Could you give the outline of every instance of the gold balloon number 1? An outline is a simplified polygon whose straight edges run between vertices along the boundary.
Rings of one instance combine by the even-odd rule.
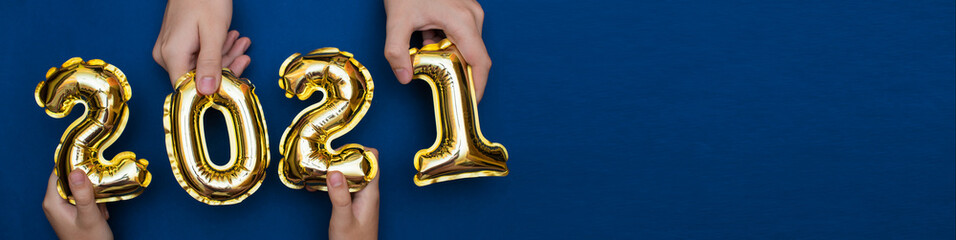
[[[220,89],[215,93],[208,96],[199,95],[195,83],[195,70],[187,73],[179,79],[176,89],[166,98],[164,110],[164,125],[166,132],[166,146],[173,172],[180,185],[196,200],[211,205],[226,205],[239,203],[258,189],[262,182],[270,159],[266,127],[261,106],[254,92],[254,87],[248,80],[238,78],[230,70],[223,68]],[[226,119],[231,149],[230,161],[224,165],[216,165],[209,160],[204,134],[203,116],[210,107],[223,113]]]
[[[371,75],[365,67],[353,58],[351,53],[340,51],[335,48],[320,48],[303,56],[298,53],[291,55],[280,67],[280,74],[279,86],[286,91],[286,97],[291,98],[295,95],[300,100],[306,100],[316,91],[322,92],[324,96],[321,101],[308,107],[300,112],[283,134],[280,144],[280,152],[284,157],[279,164],[279,173],[281,181],[289,188],[298,189],[305,188],[327,191],[326,178],[329,171],[338,171],[344,174],[350,191],[355,192],[365,187],[379,173],[376,157],[363,146],[358,144],[348,144],[336,151],[330,146],[331,141],[347,133],[357,125],[366,113],[371,103],[374,87]]]
[[[416,185],[423,186],[434,183],[464,178],[490,176],[507,176],[509,171],[506,165],[508,154],[504,146],[498,143],[491,143],[482,135],[479,124],[471,69],[464,60],[454,44],[446,39],[438,43],[426,45],[419,49],[411,49],[415,78],[427,82],[431,88],[434,102],[437,136],[436,140],[432,146],[417,152],[414,159],[414,165],[418,172],[413,180]]]
[[[55,172],[58,177],[57,189],[61,197],[75,203],[67,183],[67,177],[71,171],[78,169],[84,170],[93,184],[94,194],[97,203],[118,201],[133,198],[141,194],[151,181],[151,175],[146,169],[148,162],[144,159],[137,159],[133,152],[121,152],[111,160],[103,159],[103,153],[122,133],[128,120],[128,107],[126,103],[131,98],[131,89],[124,74],[118,68],[99,59],[95,59],[85,62],[81,58],[75,57],[64,62],[60,68],[53,67],[47,72],[45,81],[39,83],[34,92],[37,104],[46,109],[47,114],[55,118],[62,118],[68,115],[76,104],[82,104],[86,106],[84,114],[67,128],[55,152]]]

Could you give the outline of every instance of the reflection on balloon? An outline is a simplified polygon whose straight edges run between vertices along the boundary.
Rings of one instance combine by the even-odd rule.
[[[280,68],[280,88],[284,89],[288,98],[295,96],[300,100],[306,100],[316,91],[322,92],[324,96],[321,101],[302,110],[284,132],[280,145],[280,152],[284,157],[279,164],[279,173],[281,181],[290,188],[297,189],[305,188],[327,191],[326,176],[329,171],[339,171],[345,176],[350,192],[360,191],[378,174],[377,158],[363,146],[358,144],[347,144],[339,150],[332,150],[331,141],[345,134],[355,127],[365,115],[371,103],[374,88],[371,76],[366,68],[353,58],[352,54],[340,51],[336,48],[321,48],[304,55],[296,53],[289,57]]]
[[[435,112],[437,136],[435,143],[430,147],[417,152],[414,159],[415,166],[418,171],[414,179],[415,185],[422,186],[434,183],[464,178],[491,176],[506,176],[509,170],[506,165],[508,157],[506,149],[500,143],[490,143],[482,134],[480,130],[471,69],[462,57],[456,46],[446,39],[438,43],[426,45],[419,49],[411,49],[409,54],[413,57],[414,78],[424,80],[431,87]]]
[[[144,159],[137,159],[133,152],[121,152],[109,160],[103,159],[103,153],[122,133],[128,120],[128,109],[127,102],[131,96],[131,89],[124,74],[118,68],[96,58],[85,63],[81,58],[75,57],[68,60],[59,68],[53,67],[47,72],[45,81],[39,83],[35,90],[35,100],[39,106],[45,108],[47,114],[55,118],[62,118],[68,115],[76,104],[86,105],[86,112],[66,129],[55,152],[55,172],[58,177],[57,189],[61,197],[75,203],[74,199],[67,184],[68,176],[71,171],[78,169],[84,170],[93,184],[94,194],[97,203],[110,202],[130,199],[140,195],[151,182],[151,175],[146,169],[148,162]]]
[[[176,89],[166,99],[164,109],[164,125],[166,132],[166,146],[173,172],[180,185],[196,200],[211,205],[227,205],[239,203],[256,191],[263,181],[270,157],[269,153],[266,126],[261,107],[252,84],[246,79],[239,79],[230,70],[223,68],[221,86],[214,94],[207,96],[199,95],[195,82],[195,71],[189,72],[179,78]],[[216,165],[209,160],[202,121],[204,115],[210,107],[223,113],[226,120],[231,149],[230,160],[226,165]]]

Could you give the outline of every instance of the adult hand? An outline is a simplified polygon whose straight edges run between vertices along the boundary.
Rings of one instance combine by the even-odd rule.
[[[457,46],[463,57],[472,68],[476,98],[480,101],[486,84],[489,71],[492,64],[482,39],[481,34],[484,13],[480,5],[475,0],[384,0],[387,17],[386,32],[385,55],[390,64],[397,79],[403,84],[409,83],[412,78],[412,67],[408,52],[410,37],[414,31],[422,31],[423,44],[438,43],[445,35]]]
[[[238,31],[228,31],[230,25],[232,12],[232,0],[169,0],[166,9],[161,29],[152,53],[154,60],[168,72],[171,83],[175,89],[178,78],[192,69],[196,69],[196,82],[199,93],[205,95],[213,94],[217,91],[221,81],[221,68],[229,68],[236,76],[240,76],[251,60],[245,52],[251,44],[251,40],[247,37],[239,38]]]
[[[337,171],[329,172],[328,179],[328,191],[332,206],[332,211],[329,229],[329,239],[376,239],[378,230],[379,206],[379,179],[381,174],[367,184],[365,188],[351,195],[343,174]],[[378,153],[376,149],[370,148],[368,149],[378,158]]]
[[[85,172],[80,169],[74,169],[69,176],[69,187],[75,200],[75,206],[59,196],[57,189],[57,176],[51,173],[45,197],[42,206],[47,218],[57,235],[61,239],[112,239],[113,235],[109,226],[106,221],[110,217],[104,204],[97,204],[95,201],[93,187]]]

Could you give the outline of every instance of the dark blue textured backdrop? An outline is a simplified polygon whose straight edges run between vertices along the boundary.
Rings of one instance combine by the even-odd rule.
[[[385,15],[380,1],[239,1],[234,4],[233,28],[252,38],[252,63],[244,75],[255,82],[268,124],[273,160],[260,190],[239,205],[212,207],[193,200],[176,184],[165,154],[162,114],[163,100],[171,90],[165,72],[149,56],[163,16],[164,1],[14,1],[5,1],[0,12],[1,88],[0,151],[3,155],[0,238],[54,238],[40,206],[58,138],[79,112],[62,119],[49,118],[34,102],[32,92],[47,70],[74,56],[103,59],[123,69],[132,84],[129,126],[106,156],[129,150],[149,160],[154,182],[140,198],[109,204],[112,230],[119,238],[325,238],[330,210],[327,194],[288,190],[277,178],[278,142],[282,132],[299,110],[312,103],[285,98],[276,84],[278,66],[288,55],[330,45],[351,52],[370,70],[377,84],[373,105],[363,122],[335,144],[355,142],[381,149],[382,187],[380,235],[388,239],[429,238],[704,238],[953,239],[956,198],[954,108],[955,77],[954,1],[689,1],[482,1],[486,14],[484,38],[494,63],[487,91],[479,108],[484,135],[509,148],[511,176],[453,181],[420,188],[412,184],[414,152],[431,144],[435,135],[429,90],[423,82],[399,85],[382,55]]]

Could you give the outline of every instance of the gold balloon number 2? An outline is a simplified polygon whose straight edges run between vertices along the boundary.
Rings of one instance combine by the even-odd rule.
[[[330,146],[331,141],[347,133],[357,125],[366,113],[371,103],[374,87],[371,75],[365,67],[352,57],[351,53],[340,51],[336,48],[321,48],[304,55],[296,53],[283,62],[279,72],[280,77],[279,86],[286,91],[286,97],[291,98],[295,95],[300,100],[306,100],[316,91],[322,92],[324,96],[321,101],[302,110],[285,131],[280,142],[280,152],[284,157],[279,164],[279,173],[281,181],[289,188],[298,189],[305,187],[310,189],[327,191],[326,176],[331,171],[339,171],[345,176],[350,192],[356,192],[365,187],[379,173],[376,157],[363,146],[358,144],[347,144],[339,150],[335,150]]]
[[[225,67],[222,71],[222,81],[218,91],[208,96],[199,95],[195,83],[195,71],[188,72],[179,79],[176,89],[166,98],[164,110],[164,125],[166,132],[166,146],[172,169],[177,180],[190,196],[201,202],[211,205],[227,205],[239,203],[258,189],[262,182],[270,159],[266,127],[261,106],[254,92],[254,87],[248,80],[238,78]],[[216,165],[209,160],[202,121],[204,115],[210,107],[222,112],[226,119],[231,148],[230,161],[224,165]]]
[[[84,170],[93,184],[94,194],[97,203],[119,201],[133,198],[141,194],[151,181],[151,175],[146,169],[148,162],[144,159],[137,159],[133,152],[121,152],[110,160],[103,159],[103,153],[122,133],[128,120],[128,109],[127,102],[131,96],[131,89],[124,74],[118,68],[99,59],[94,59],[87,62],[75,57],[64,62],[60,68],[53,67],[47,72],[45,81],[39,83],[34,92],[37,104],[45,109],[47,114],[55,118],[62,118],[68,115],[76,104],[82,104],[86,106],[84,114],[66,129],[55,152],[55,172],[58,178],[57,189],[61,197],[75,203],[66,180],[70,172],[77,169]]]

